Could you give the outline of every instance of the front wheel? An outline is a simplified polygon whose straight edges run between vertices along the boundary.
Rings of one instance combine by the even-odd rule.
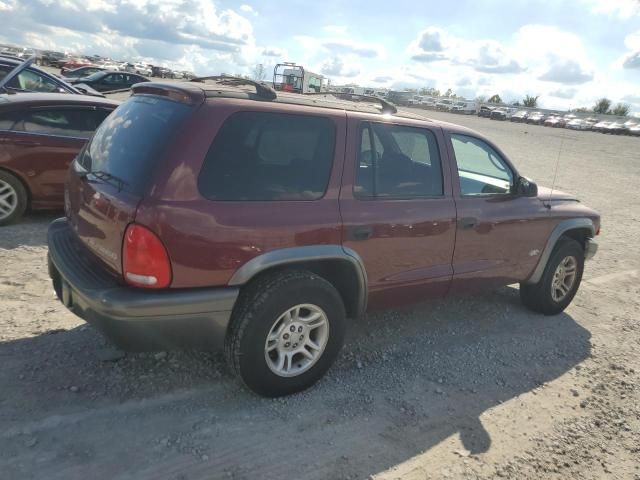
[[[584,265],[584,249],[578,242],[569,238],[561,238],[555,248],[546,266],[543,274],[539,282],[535,284],[520,284],[520,294],[523,304],[533,311],[547,315],[554,315],[563,311],[571,302],[578,290],[583,273]]]
[[[288,271],[267,276],[248,286],[239,299],[235,310],[227,337],[225,351],[230,365],[250,389],[263,396],[274,397],[291,394],[308,388],[323,376],[335,360],[343,343],[346,320],[344,305],[340,295],[330,282],[312,273],[304,271]]]

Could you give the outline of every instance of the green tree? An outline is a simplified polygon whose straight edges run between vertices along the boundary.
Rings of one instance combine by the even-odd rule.
[[[576,113],[587,113],[591,111],[588,108],[584,107],[580,107],[573,110]]]
[[[447,89],[447,90],[444,95],[445,97],[449,97],[456,96],[453,93],[452,89],[451,88]]]
[[[605,114],[609,113],[612,101],[604,97],[597,100],[597,101],[593,108],[593,112],[599,114]]]
[[[488,99],[488,103],[492,103],[497,104],[502,103],[502,99],[501,98],[498,94],[495,94]]]
[[[480,95],[476,97],[475,100],[478,103],[485,103],[487,101],[487,97],[484,95]]]
[[[612,109],[611,113],[614,115],[619,116],[626,116],[628,115],[630,110],[630,106],[627,104],[619,103]]]
[[[535,96],[526,95],[526,96],[522,101],[523,106],[526,107],[532,108],[536,108],[539,96]]]
[[[517,107],[521,106],[521,105],[520,101],[514,101],[510,103],[512,104],[510,105]]]

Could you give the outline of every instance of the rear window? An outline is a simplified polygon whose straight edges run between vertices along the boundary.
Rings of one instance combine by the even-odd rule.
[[[204,197],[214,200],[314,200],[322,197],[327,187],[333,162],[335,139],[335,126],[330,119],[322,117],[256,112],[239,112],[227,119],[214,140],[206,158],[199,177],[199,190]]]
[[[190,106],[157,97],[134,96],[105,119],[80,157],[78,161],[89,172],[99,172],[115,179],[128,191],[138,194],[142,194],[152,171],[157,163],[159,156],[191,109]]]

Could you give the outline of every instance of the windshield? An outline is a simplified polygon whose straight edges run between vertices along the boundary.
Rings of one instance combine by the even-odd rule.
[[[164,147],[179,128],[182,121],[191,109],[189,106],[158,97],[134,96],[105,119],[78,160],[79,164],[89,172],[98,172],[118,180],[123,188],[133,193],[142,194],[155,164],[158,160]]]

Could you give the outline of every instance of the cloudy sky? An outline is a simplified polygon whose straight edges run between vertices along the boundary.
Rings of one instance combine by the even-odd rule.
[[[251,74],[256,64],[263,63],[270,72],[277,61],[294,61],[331,78],[334,84],[352,83],[384,87],[435,87],[443,91],[450,89],[469,98],[497,93],[505,100],[519,100],[526,94],[539,95],[543,107],[556,108],[590,106],[599,95],[631,104],[634,112],[640,113],[640,0],[468,0],[419,2],[414,0],[323,1],[295,0],[0,0],[0,41],[32,47],[111,56],[117,59],[139,59],[205,74],[232,73]]]

